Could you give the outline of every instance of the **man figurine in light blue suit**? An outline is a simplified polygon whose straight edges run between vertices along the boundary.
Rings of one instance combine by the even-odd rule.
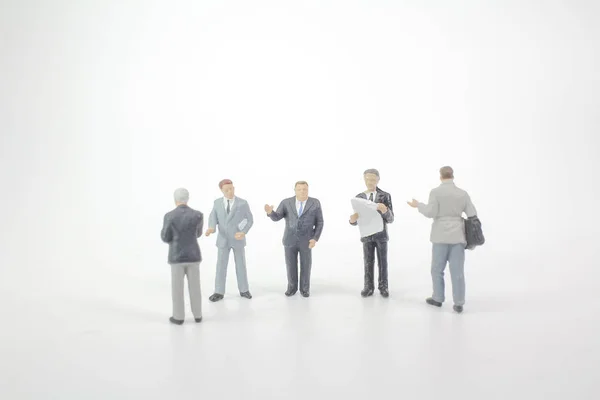
[[[252,298],[249,289],[246,266],[245,252],[246,236],[253,224],[253,216],[247,201],[235,196],[235,189],[231,180],[225,179],[218,184],[224,196],[215,200],[214,205],[209,217],[208,228],[205,234],[207,236],[215,232],[218,226],[218,234],[216,244],[218,248],[217,268],[215,282],[215,292],[209,297],[210,301],[215,302],[224,298],[226,283],[227,268],[231,249],[233,249],[238,288],[241,296],[248,299]]]

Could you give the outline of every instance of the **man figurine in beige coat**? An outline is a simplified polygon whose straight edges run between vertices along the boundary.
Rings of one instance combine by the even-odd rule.
[[[434,189],[430,193],[428,204],[421,203],[414,199],[407,203],[426,217],[433,219],[430,239],[433,245],[431,271],[433,287],[433,296],[426,299],[427,304],[440,307],[445,300],[444,270],[449,262],[454,305],[453,309],[457,312],[462,312],[465,301],[465,285],[464,268],[466,240],[464,221],[462,217],[463,212],[469,217],[476,216],[477,212],[468,193],[455,185],[453,169],[448,166],[440,168],[440,175],[441,185]]]

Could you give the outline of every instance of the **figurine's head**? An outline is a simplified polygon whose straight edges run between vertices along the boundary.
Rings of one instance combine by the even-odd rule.
[[[219,182],[219,187],[224,195],[227,199],[233,199],[233,198],[235,194],[235,189],[231,180],[227,179],[223,180]]]
[[[441,181],[450,180],[454,179],[454,175],[453,170],[450,166],[445,166],[441,168],[440,167],[439,173],[440,171],[440,179]]]
[[[308,197],[308,183],[305,181],[297,181],[295,185],[295,189],[296,199],[300,201],[306,201]]]
[[[369,191],[375,191],[379,182],[380,178],[380,177],[379,173],[377,169],[366,169],[363,174],[366,186]]]
[[[179,188],[175,190],[174,195],[174,199],[175,203],[177,206],[182,205],[186,205],[189,200],[189,193],[187,189],[183,188]]]

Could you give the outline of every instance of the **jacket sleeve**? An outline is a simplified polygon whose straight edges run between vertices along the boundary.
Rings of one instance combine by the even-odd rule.
[[[467,216],[468,217],[472,217],[477,215],[477,213],[476,209],[471,200],[470,196],[467,193],[466,198],[466,202],[465,209],[464,211]]]
[[[245,234],[247,234],[253,225],[254,221],[253,220],[253,215],[251,211],[250,207],[248,203],[245,204],[247,224],[241,231]]]
[[[197,238],[200,238],[202,234],[204,221],[204,217],[202,212],[198,211],[199,217],[198,225],[197,226],[197,230],[196,234]]]
[[[163,226],[161,232],[161,240],[166,243],[170,243],[173,239],[172,235],[171,222],[170,218],[169,217],[167,213],[164,217],[163,222]]]
[[[385,213],[381,213],[382,216],[386,223],[392,223],[394,220],[394,216],[392,202],[391,195],[387,194],[386,198],[384,203],[388,209]]]
[[[273,210],[268,216],[274,221],[278,221],[285,217],[286,213],[284,202],[282,201],[279,205],[277,209],[278,210]]]
[[[317,241],[319,240],[323,230],[324,222],[322,210],[320,202],[318,204],[318,208],[316,216],[315,227],[315,232],[312,239],[316,240]]]
[[[438,213],[439,205],[433,189],[430,193],[429,198],[428,204],[418,203],[418,211],[426,217],[429,218],[435,218]]]

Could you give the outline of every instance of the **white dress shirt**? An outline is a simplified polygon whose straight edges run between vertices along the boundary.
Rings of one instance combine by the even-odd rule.
[[[368,192],[370,191],[366,192],[365,193],[367,200],[371,200],[370,197],[372,193],[372,201],[374,202],[376,198],[376,192]]]
[[[224,207],[226,211],[227,209],[228,202],[229,200],[230,212],[233,207],[235,200],[235,195],[233,199],[229,199],[225,197],[223,197]]]

